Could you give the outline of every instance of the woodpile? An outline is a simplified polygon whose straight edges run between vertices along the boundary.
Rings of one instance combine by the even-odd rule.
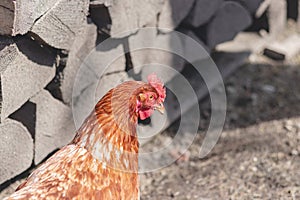
[[[0,51],[1,63],[1,122],[18,109],[30,98],[35,95],[37,91],[46,86],[55,76],[55,69],[56,55],[50,50],[46,48],[42,48],[33,40],[27,37],[17,37],[10,40],[2,40],[2,50]]]
[[[3,182],[19,174],[24,171],[31,166],[32,161],[33,157],[33,141],[32,137],[24,125],[19,122],[9,119],[7,119],[0,124],[0,130],[1,138],[0,142],[1,148],[0,152],[3,159],[0,164],[1,169],[0,174],[0,182]]]
[[[218,44],[233,39],[237,33],[246,29],[251,23],[262,0],[154,0],[145,1],[135,0],[124,1],[118,0],[56,0],[52,1],[36,0],[5,0],[0,2],[0,101],[0,147],[0,184],[14,177],[27,169],[33,164],[38,164],[52,152],[69,142],[75,133],[75,127],[72,116],[72,106],[76,105],[85,109],[77,112],[82,116],[79,121],[84,119],[92,108],[87,105],[88,99],[84,99],[90,91],[89,88],[94,87],[97,92],[94,96],[98,98],[109,89],[125,78],[133,78],[127,72],[133,69],[135,75],[145,77],[149,70],[145,65],[154,61],[164,65],[171,66],[180,71],[185,67],[186,61],[169,53],[148,49],[131,52],[142,44],[157,47],[164,45],[169,47],[182,49],[184,55],[188,57],[192,54],[206,60],[209,54],[191,51],[188,41],[182,41],[174,46],[172,32],[176,30],[188,35],[201,44],[210,53]],[[151,32],[148,38],[142,37],[140,28],[154,27],[157,32]],[[73,87],[77,74],[83,75],[83,80],[75,92]],[[110,43],[98,46],[101,42],[110,37]],[[100,77],[100,85],[96,82]],[[174,76],[170,76],[170,83]]]

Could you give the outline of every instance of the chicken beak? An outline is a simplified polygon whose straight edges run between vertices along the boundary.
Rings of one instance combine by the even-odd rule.
[[[155,110],[159,111],[161,114],[164,114],[165,109],[163,103],[161,103],[155,106]]]

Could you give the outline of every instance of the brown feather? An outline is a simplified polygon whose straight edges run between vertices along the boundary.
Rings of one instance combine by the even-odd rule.
[[[122,84],[111,90],[98,102],[93,111],[80,128],[72,142],[57,152],[33,172],[23,184],[19,186],[17,191],[7,199],[120,199],[124,200],[129,199],[138,199],[138,154],[139,146],[136,131],[138,116],[136,109],[137,99],[138,94],[145,91],[156,91],[152,86],[143,82],[131,81]]]

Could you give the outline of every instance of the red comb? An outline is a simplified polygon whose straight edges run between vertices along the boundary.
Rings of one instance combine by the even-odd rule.
[[[165,90],[163,82],[157,77],[155,73],[151,73],[153,74],[149,74],[147,78],[148,82],[151,86],[155,88],[159,95],[160,101],[163,102],[164,102],[164,100],[166,96],[166,90]]]

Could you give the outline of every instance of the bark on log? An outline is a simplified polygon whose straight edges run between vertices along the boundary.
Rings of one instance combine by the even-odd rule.
[[[7,0],[5,0],[0,2],[0,35],[8,35],[12,34],[14,17],[14,5],[13,1]]]

